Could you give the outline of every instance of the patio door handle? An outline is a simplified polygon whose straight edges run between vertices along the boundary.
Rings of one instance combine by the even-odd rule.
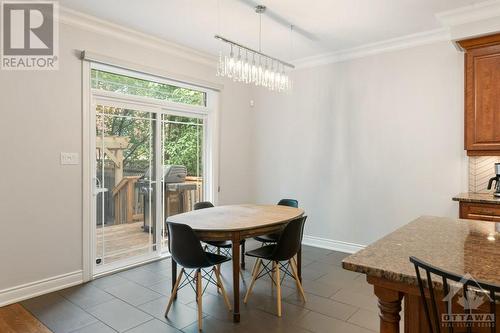
[[[96,196],[100,193],[108,192],[108,188],[105,188],[101,187],[101,183],[99,179],[95,177],[94,178],[93,191],[93,195]]]

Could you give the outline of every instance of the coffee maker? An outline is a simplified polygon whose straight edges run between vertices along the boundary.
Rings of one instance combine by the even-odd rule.
[[[500,163],[495,163],[495,170],[496,176],[490,179],[488,183],[488,190],[492,188],[493,181],[495,181],[495,189],[494,196],[499,197],[500,197]]]

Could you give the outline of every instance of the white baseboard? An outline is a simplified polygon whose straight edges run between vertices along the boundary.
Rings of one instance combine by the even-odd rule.
[[[363,245],[346,242],[335,240],[318,237],[312,236],[304,235],[302,244],[306,245],[321,248],[342,252],[349,253],[354,253],[365,248],[365,246]]]
[[[81,270],[72,272],[52,277],[29,283],[1,290],[0,291],[0,307],[14,303],[48,293],[66,288],[72,286],[80,284],[83,282],[83,274]]]

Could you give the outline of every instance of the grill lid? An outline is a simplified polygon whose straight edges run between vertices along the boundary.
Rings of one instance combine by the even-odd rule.
[[[186,166],[180,165],[163,165],[163,179],[165,183],[180,183],[185,182],[185,181],[187,174],[187,170]],[[148,169],[142,178],[144,180],[149,180],[150,178],[150,170],[148,167]]]

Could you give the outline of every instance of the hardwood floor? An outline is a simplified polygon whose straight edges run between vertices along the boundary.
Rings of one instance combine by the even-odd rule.
[[[51,331],[39,321],[28,312],[22,305],[18,304],[14,304],[0,308],[0,332],[5,333],[51,333]]]

